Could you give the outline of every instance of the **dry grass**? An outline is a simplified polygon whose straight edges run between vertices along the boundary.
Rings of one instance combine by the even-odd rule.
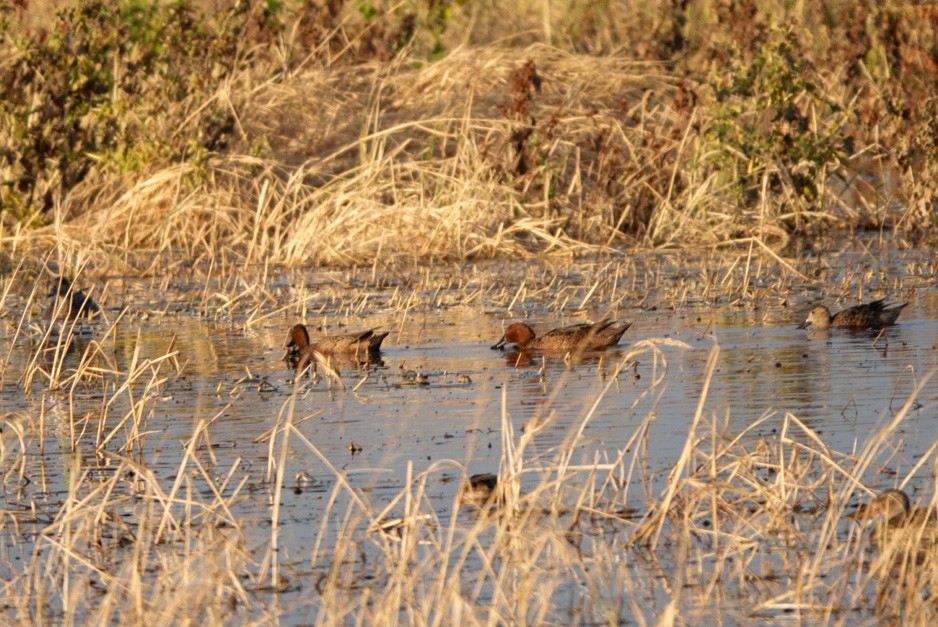
[[[407,488],[380,513],[359,502],[361,520],[352,519],[342,532],[342,547],[376,543],[381,558],[365,560],[348,553],[332,564],[324,581],[320,620],[328,624],[344,620],[430,622],[442,616],[461,623],[562,621],[641,622],[677,615],[697,621],[748,620],[793,614],[811,622],[840,621],[859,610],[884,620],[899,615],[908,622],[929,622],[935,619],[933,579],[937,563],[931,558],[922,563],[896,562],[894,556],[911,554],[907,544],[867,556],[866,536],[840,520],[848,497],[859,485],[871,459],[890,457],[890,434],[906,417],[915,395],[859,456],[830,450],[812,430],[789,414],[776,437],[758,440],[749,434],[772,416],[766,416],[742,433],[727,433],[725,422],[699,414],[687,432],[684,454],[673,465],[661,494],[642,494],[645,449],[640,445],[647,422],[637,427],[628,446],[602,457],[570,463],[581,452],[578,433],[589,419],[588,414],[559,449],[533,454],[528,451],[544,424],[530,425],[517,435],[503,413],[503,455],[500,472],[499,507],[476,514],[447,517],[425,498],[433,476],[443,471],[443,463],[407,480]],[[386,517],[393,510],[393,534],[372,521]],[[628,505],[644,502],[648,508],[635,512]]]
[[[742,620],[794,614],[807,622],[833,622],[856,616],[934,623],[936,563],[915,561],[914,538],[869,551],[867,536],[840,519],[846,503],[890,457],[895,433],[916,396],[858,452],[830,450],[810,427],[788,414],[773,438],[735,432],[703,408],[720,347],[713,347],[707,378],[680,457],[668,461],[665,474],[650,467],[646,436],[653,412],[637,423],[620,449],[599,450],[583,437],[592,413],[579,416],[559,446],[541,448],[537,439],[556,419],[548,399],[543,413],[517,433],[502,401],[499,507],[480,512],[432,499],[442,476],[469,474],[463,463],[443,461],[418,474],[409,468],[401,491],[390,498],[371,498],[296,428],[296,389],[271,422],[266,460],[267,521],[243,521],[233,513],[254,478],[237,464],[221,468],[213,458],[209,425],[224,412],[195,420],[172,481],[159,477],[147,435],[186,368],[172,341],[163,354],[146,356],[147,344],[117,345],[117,326],[186,311],[203,320],[231,320],[249,330],[281,315],[349,321],[378,310],[401,330],[437,308],[492,307],[512,316],[534,307],[574,317],[589,309],[628,306],[680,310],[692,302],[727,301],[747,308],[825,286],[829,298],[865,300],[873,294],[905,294],[920,285],[886,273],[877,257],[841,270],[825,259],[792,261],[781,252],[790,237],[788,198],[766,191],[752,204],[738,204],[727,181],[701,165],[716,150],[703,131],[713,120],[705,106],[694,104],[705,84],[679,76],[664,63],[584,53],[536,43],[523,47],[461,46],[437,63],[304,64],[274,81],[261,71],[206,97],[231,107],[242,141],[229,151],[119,177],[92,177],[59,200],[45,228],[2,233],[3,263],[15,266],[4,280],[2,311],[23,310],[15,321],[4,315],[11,347],[33,342],[26,368],[15,374],[3,362],[2,383],[42,400],[39,415],[3,409],[0,450],[7,500],[2,523],[22,563],[12,567],[0,597],[21,621],[270,622],[300,606],[322,623],[501,623]],[[171,294],[174,280],[198,277],[203,289],[111,315],[90,339],[76,336],[77,327],[29,329],[41,295],[38,256],[52,258],[78,282],[133,273],[153,276],[148,293]],[[289,455],[317,460],[334,481],[308,560],[282,557],[279,520]],[[828,210],[800,218],[824,225],[889,224],[893,197],[846,167],[832,176]],[[395,270],[414,262],[542,255],[554,256],[501,281],[458,266],[449,276],[399,277]],[[24,494],[37,449],[41,454],[55,429],[68,493],[39,503]],[[657,396],[668,379],[665,340],[635,345],[607,375],[610,388],[637,358],[660,366],[636,401]],[[266,287],[282,263],[358,266],[329,274],[329,281]],[[525,13],[516,41],[574,37],[548,14]],[[700,259],[649,254],[655,263],[637,263],[620,250],[694,246]],[[825,83],[826,94],[848,110],[855,96],[833,71]],[[599,254],[591,269],[573,274],[568,261],[579,254]],[[6,303],[15,285],[33,283],[25,303]],[[248,373],[224,392],[234,399],[255,379]],[[326,383],[339,396],[355,392],[333,376]],[[927,278],[936,272],[926,261],[906,274]],[[899,484],[935,463],[932,451]],[[518,75],[530,61],[541,86]],[[661,23],[645,13],[629,29]],[[615,41],[613,22],[594,42]],[[299,591],[283,606],[279,593]],[[894,222],[914,219],[908,208]],[[109,297],[106,282],[94,296]]]
[[[51,243],[78,242],[90,255],[142,251],[206,262],[228,253],[243,263],[358,265],[449,259],[474,259],[550,252],[591,253],[634,244],[649,247],[738,245],[751,239],[778,251],[787,241],[786,215],[769,208],[780,200],[767,196],[750,208],[735,205],[728,187],[705,163],[714,147],[699,132],[709,124],[702,111],[687,109],[688,84],[668,76],[659,64],[575,55],[541,45],[525,49],[460,49],[428,67],[363,65],[350,72],[344,68],[318,68],[257,86],[233,112],[245,137],[265,137],[262,158],[234,151],[200,163],[184,163],[148,172],[141,178],[77,189],[56,211],[51,225],[9,240],[16,248],[47,249]],[[816,219],[845,225],[858,220],[863,208],[847,207]],[[526,61],[534,64],[541,89],[518,83],[517,73]],[[880,211],[882,200],[870,204],[870,211]],[[843,184],[837,194],[847,193],[853,184]],[[531,100],[520,106],[518,93]]]
[[[500,430],[502,435],[496,506],[481,510],[436,497],[442,479],[467,474],[470,461],[440,460],[418,473],[409,465],[398,493],[378,496],[360,488],[298,426],[296,400],[321,383],[301,380],[273,416],[267,438],[264,522],[236,514],[257,479],[239,463],[223,466],[214,458],[210,426],[225,412],[194,421],[172,477],[160,477],[158,452],[148,445],[148,435],[186,370],[171,342],[165,353],[146,358],[140,341],[122,349],[127,359],[114,359],[115,327],[142,314],[130,311],[102,323],[96,337],[67,351],[65,332],[53,349],[37,342],[30,364],[15,384],[26,394],[71,399],[49,414],[4,413],[1,452],[8,505],[2,524],[23,560],[0,594],[22,622],[64,620],[159,622],[231,621],[266,622],[299,612],[322,624],[409,622],[510,623],[655,621],[679,616],[701,621],[769,619],[792,614],[810,622],[836,622],[857,617],[927,622],[935,620],[935,562],[917,560],[914,535],[875,550],[861,527],[841,519],[850,496],[872,482],[895,454],[895,434],[931,377],[922,377],[902,408],[856,452],[833,450],[798,417],[767,415],[741,432],[730,431],[728,419],[704,410],[721,347],[711,347],[696,414],[690,419],[681,454],[664,465],[647,448],[656,403],[670,378],[668,351],[690,349],[675,340],[652,339],[634,344],[617,362],[600,367],[607,385],[554,446],[544,446],[541,438],[557,428],[552,395],[520,431],[508,413],[509,386],[503,389]],[[634,284],[544,283],[558,268],[530,268],[518,283],[425,275],[379,304],[404,318],[429,307],[463,307],[442,294],[522,308],[533,302],[565,312],[597,302],[616,302],[618,290],[634,294]],[[304,556],[282,554],[279,518],[289,458],[313,459],[329,476],[315,541]],[[692,294],[760,293],[747,279],[801,280],[777,264],[765,270],[744,259],[703,262],[690,282],[667,294],[677,308]],[[626,414],[651,406],[613,449],[586,437],[595,410],[629,373],[635,360],[652,366]],[[284,300],[234,276],[189,297],[197,316],[252,318],[257,303]],[[31,456],[47,442],[51,428],[64,430],[58,446],[77,453],[64,458],[68,492],[37,505],[22,488],[35,478]],[[347,284],[385,281],[359,268],[338,273],[315,297],[354,317],[369,299],[346,300]],[[635,282],[661,283],[660,269],[611,262],[604,274]],[[935,463],[934,448],[896,482],[915,480]],[[15,343],[44,334],[20,321]],[[287,309],[301,311],[311,296],[301,289]],[[250,382],[242,377],[224,393],[235,399]],[[780,426],[774,436],[754,436],[769,420]],[[850,281],[870,281],[870,270],[857,269]],[[331,388],[336,395],[354,394],[348,386]],[[551,394],[564,388],[563,376]]]
[[[381,65],[366,66],[355,72],[320,70],[304,73],[293,81],[260,87],[240,119],[247,134],[265,136],[274,148],[266,160],[237,155],[214,160],[206,171],[191,164],[161,170],[115,196],[97,198],[100,209],[86,212],[76,220],[55,220],[55,240],[77,233],[90,234],[89,242],[125,249],[181,252],[198,260],[213,258],[222,247],[239,252],[248,262],[354,264],[396,260],[459,259],[523,254],[536,250],[576,250],[578,240],[615,240],[608,207],[580,211],[574,233],[561,217],[567,210],[548,211],[543,202],[522,206],[504,173],[513,156],[509,141],[514,124],[501,113],[516,51],[463,51],[422,70],[401,69],[390,77]],[[589,134],[615,134],[614,122],[588,114],[590,91],[637,91],[642,83],[654,79],[641,65],[610,60],[607,68],[594,68],[595,86],[581,79],[586,62],[546,49],[534,49],[530,55],[547,66],[551,102],[564,103],[559,125],[590,126]],[[571,154],[562,177],[587,167]],[[546,151],[572,153],[574,147],[557,138]],[[551,186],[549,181],[528,177],[525,188]],[[581,209],[585,192],[571,180]],[[314,94],[319,95],[317,107],[306,106]],[[191,178],[206,179],[192,190]]]
[[[290,34],[261,62],[195,99],[165,104],[176,112],[221,105],[234,119],[234,139],[226,149],[124,171],[98,169],[55,200],[40,229],[0,219],[0,312],[10,350],[0,358],[0,384],[31,408],[11,403],[0,408],[4,547],[0,596],[10,622],[271,622],[300,615],[320,624],[348,623],[739,622],[792,616],[809,623],[867,620],[935,623],[937,564],[932,553],[919,561],[918,538],[909,534],[876,549],[862,528],[841,518],[851,495],[879,488],[899,447],[896,434],[931,375],[920,378],[901,410],[855,451],[836,451],[796,415],[767,415],[740,433],[704,408],[721,347],[712,346],[700,397],[678,457],[661,461],[647,450],[652,409],[629,428],[618,449],[585,438],[594,410],[640,359],[654,369],[625,413],[656,404],[669,380],[668,351],[689,349],[674,340],[650,339],[596,369],[608,385],[553,446],[541,438],[558,424],[549,396],[540,414],[518,431],[508,412],[508,386],[497,414],[502,435],[497,506],[481,510],[438,499],[441,482],[470,473],[471,458],[439,461],[419,473],[409,465],[400,490],[391,496],[363,490],[301,429],[296,403],[326,388],[330,398],[352,398],[367,379],[302,380],[268,417],[263,477],[239,464],[218,462],[210,429],[248,388],[273,389],[249,370],[216,390],[219,406],[191,411],[192,426],[170,477],[159,471],[164,453],[151,443],[177,387],[188,385],[186,356],[169,335],[153,355],[153,344],[119,330],[146,320],[187,316],[234,325],[250,333],[282,316],[329,325],[369,322],[377,315],[400,336],[438,310],[502,311],[507,318],[536,309],[579,321],[588,312],[679,311],[701,301],[744,308],[754,323],[783,324],[763,305],[913,296],[937,273],[934,260],[912,261],[898,276],[875,248],[888,240],[901,246],[930,225],[929,169],[907,164],[891,136],[914,135],[921,126],[893,127],[901,112],[853,132],[858,143],[824,179],[821,207],[808,210],[772,181],[792,174],[780,163],[760,164],[758,195],[742,201],[734,181],[713,167],[715,114],[708,76],[688,53],[669,58],[658,49],[675,3],[645,6],[625,1],[613,8],[545,3],[463,5],[445,36],[449,54],[431,64],[403,55],[347,61],[377,28],[292,64]],[[313,460],[329,479],[314,543],[300,556],[286,554],[280,525],[290,459]],[[818,132],[866,115],[889,98],[869,67],[816,71],[824,100],[844,113],[827,117],[804,103]],[[44,295],[42,278],[53,262],[108,307],[89,337],[78,323],[56,327],[35,321]],[[830,228],[878,228],[861,262],[841,267],[826,257]],[[934,447],[895,484],[931,482]],[[110,288],[109,279],[150,276],[145,297]],[[472,261],[538,256],[525,268],[476,269]],[[790,258],[791,235],[809,235],[818,258]],[[55,476],[67,478],[61,495],[26,490]],[[902,162],[914,193],[890,186],[888,178]],[[711,15],[700,15],[682,34],[703,40]],[[819,48],[838,40],[837,28],[813,31]],[[312,264],[345,266],[344,271],[289,271]],[[694,257],[662,255],[656,248],[694,249]],[[252,497],[257,518],[241,518],[238,508]],[[21,372],[10,369],[14,350],[28,353]],[[449,272],[403,271],[427,261]],[[757,438],[755,429],[773,420],[776,434]],[[928,162],[928,146],[915,144],[908,152]],[[569,261],[586,254],[594,260],[574,272]],[[160,118],[153,134],[173,134]]]
[[[85,257],[126,263],[129,256],[146,255],[145,272],[156,273],[182,256],[191,262],[344,265],[520,256],[554,252],[576,254],[628,247],[747,247],[751,241],[778,254],[793,233],[819,238],[831,229],[877,229],[899,240],[931,233],[934,195],[928,180],[935,159],[927,124],[933,105],[914,107],[923,78],[932,76],[931,11],[901,1],[854,6],[841,0],[780,8],[776,4],[636,3],[628,0],[599,6],[543,3],[443,4],[415,9],[348,2],[317,9],[286,3],[271,20],[282,21],[283,30],[265,29],[252,11],[225,13],[233,24],[244,19],[244,41],[222,27],[212,44],[233,47],[239,62],[193,91],[172,102],[141,101],[147,120],[128,115],[114,123],[132,130],[133,146],[108,146],[55,172],[57,160],[30,165],[44,181],[34,200],[25,194],[19,218],[3,219],[0,243],[4,250],[46,252],[64,245],[80,249]],[[13,10],[11,32],[25,36],[34,27],[29,17]],[[129,77],[136,66],[117,54],[115,72]],[[3,53],[10,65],[22,52],[13,45]],[[48,14],[56,3],[40,3],[30,9]],[[55,137],[56,146],[72,146],[76,137]],[[89,54],[100,44],[91,28]],[[406,34],[408,19],[416,20],[412,39]],[[143,80],[126,97],[149,88]],[[792,48],[805,63],[790,63]],[[24,175],[12,165],[3,176]],[[87,123],[74,132],[86,140]],[[745,72],[754,82],[733,81]]]

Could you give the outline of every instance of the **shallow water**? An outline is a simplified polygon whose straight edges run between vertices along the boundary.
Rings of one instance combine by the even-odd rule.
[[[806,423],[834,450],[849,452],[899,410],[922,376],[938,366],[937,292],[930,276],[908,270],[922,263],[913,252],[883,257],[879,276],[901,281],[903,294],[875,293],[911,301],[897,325],[876,341],[872,333],[806,333],[795,328],[810,305],[821,299],[816,286],[804,285],[791,293],[739,299],[718,293],[704,298],[695,270],[671,264],[650,273],[656,284],[628,284],[623,275],[594,278],[605,262],[592,260],[563,265],[518,262],[519,268],[501,262],[376,278],[365,272],[296,271],[267,280],[261,287],[280,306],[301,302],[262,319],[246,297],[244,307],[228,307],[223,296],[206,300],[204,283],[177,281],[156,291],[151,281],[111,280],[104,306],[109,319],[130,308],[115,336],[101,340],[119,370],[177,349],[180,375],[171,367],[140,427],[145,433],[133,451],[169,487],[174,480],[184,448],[200,421],[211,421],[198,453],[220,478],[233,467],[249,481],[235,514],[260,544],[269,536],[271,494],[265,482],[269,452],[266,438],[293,393],[292,375],[280,361],[285,330],[303,315],[313,334],[324,319],[329,333],[373,327],[391,329],[380,362],[359,371],[357,364],[336,362],[344,388],[326,378],[301,380],[294,413],[296,427],[378,510],[406,485],[407,475],[438,467],[427,495],[445,522],[463,473],[498,472],[503,452],[502,398],[516,434],[534,418],[551,421],[537,438],[530,465],[552,456],[588,414],[575,461],[587,464],[616,456],[650,414],[646,482],[629,493],[629,505],[641,511],[657,492],[680,453],[705,386],[708,355],[718,346],[719,355],[702,410],[726,422],[729,433],[742,432],[759,419],[767,418],[746,436],[754,440],[778,430],[787,411]],[[44,415],[46,435],[42,452],[30,445],[22,474],[30,479],[27,485],[4,483],[6,503],[54,508],[68,495],[70,416],[93,416],[101,412],[100,385],[89,383],[87,396],[50,391],[38,380],[26,394],[18,381],[27,367],[35,344],[9,333],[0,346],[0,355],[9,355],[3,373],[3,415]],[[312,546],[328,556],[330,537],[316,545],[336,476],[309,449],[293,439],[285,473],[287,489],[281,507],[281,559],[300,573],[309,570]],[[619,347],[569,363],[557,355],[531,357],[489,349],[509,321],[523,319],[538,330],[605,316],[633,321]],[[869,483],[885,488],[927,451],[938,436],[938,387],[933,381],[923,390],[899,434],[895,457]],[[3,577],[13,578],[33,547],[9,535],[4,543]],[[287,623],[313,620],[309,586],[297,585],[285,595],[298,608],[284,615]],[[27,290],[23,286],[4,314],[10,329],[25,311]],[[121,393],[111,408],[106,432],[138,399]],[[83,455],[93,455],[93,417],[79,447]],[[404,370],[426,374],[429,385],[407,385]],[[459,294],[442,289],[452,272],[461,282]],[[77,366],[83,344],[65,359],[66,370]],[[640,343],[665,338],[656,352]],[[217,287],[220,295],[240,292],[230,285]],[[102,474],[116,462],[100,458]],[[530,287],[546,280],[551,289]]]

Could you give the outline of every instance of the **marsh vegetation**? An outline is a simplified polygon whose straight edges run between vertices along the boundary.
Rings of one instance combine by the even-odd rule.
[[[788,616],[815,623],[878,621],[936,622],[938,557],[928,529],[902,529],[843,518],[851,507],[888,488],[903,488],[921,508],[936,500],[936,309],[934,76],[938,11],[904,2],[712,3],[311,2],[202,4],[82,1],[11,3],[0,9],[0,390],[0,561],[2,610],[10,622],[499,623],[739,622]],[[632,323],[616,347],[584,356],[489,350],[513,321],[543,329],[606,318]],[[376,328],[389,333],[374,360],[324,359],[310,376],[297,376],[282,363],[284,333],[301,321],[313,336]],[[837,309],[882,298],[910,305],[885,333],[796,330],[813,304]],[[63,275],[100,306],[91,319],[46,311]],[[466,498],[465,480],[496,475],[492,495]]]
[[[778,251],[793,234],[821,238],[837,230],[874,229],[900,242],[930,240],[934,225],[934,128],[935,10],[904,2],[802,2],[783,12],[775,3],[655,2],[569,5],[501,3],[232,3],[215,12],[196,4],[107,3],[84,0],[55,13],[56,4],[7,5],[0,17],[3,74],[0,125],[4,233],[30,233],[19,247],[80,240],[100,267],[109,257],[147,249],[153,262],[178,253],[202,262],[226,253],[246,262],[357,264],[394,260],[463,259],[589,248],[745,245],[751,240]]]
[[[661,256],[653,260],[499,261],[396,274],[360,270],[288,270],[265,277],[260,267],[218,276],[110,280],[96,286],[100,317],[62,327],[40,321],[47,289],[20,268],[4,283],[3,457],[5,606],[19,620],[190,620],[193,616],[257,622],[431,622],[443,616],[464,622],[639,622],[674,616],[733,621],[791,613],[815,621],[933,617],[931,547],[914,538],[886,545],[843,513],[882,489],[903,486],[923,506],[934,492],[936,390],[932,383],[938,327],[926,314],[936,305],[931,257],[903,252],[884,263],[859,246],[814,266],[827,282],[864,286],[864,294],[897,293],[913,298],[900,324],[879,338],[874,332],[809,335],[794,327],[820,288],[778,264],[749,264],[735,257]],[[495,352],[489,348],[510,320],[522,317],[537,327],[607,315],[633,321],[619,347],[579,357]],[[280,361],[284,334],[296,318],[309,319],[313,335],[378,326],[391,332],[377,361],[329,361],[332,371],[299,378]],[[488,505],[463,498],[461,483],[480,472],[498,475],[496,491]]]

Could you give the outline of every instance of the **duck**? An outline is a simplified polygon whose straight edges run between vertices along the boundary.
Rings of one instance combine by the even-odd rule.
[[[304,324],[296,324],[289,330],[285,344],[286,351],[283,359],[291,369],[301,370],[314,361],[315,353],[322,355],[348,355],[366,359],[377,357],[380,352],[382,342],[388,336],[390,332],[378,333],[371,329],[354,333],[325,336],[317,339],[316,343],[311,343],[309,334]]]
[[[479,507],[487,506],[493,502],[494,496],[498,483],[498,479],[497,475],[490,473],[482,473],[472,475],[460,486],[457,497],[460,503]]]
[[[871,538],[872,545],[882,551],[886,550],[897,551],[896,557],[901,561],[907,556],[913,557],[915,562],[919,563],[935,555],[935,548],[938,543],[938,512],[931,508],[912,508],[908,494],[901,490],[891,489],[880,493],[868,503],[861,505],[845,518],[854,520],[869,519],[877,519]]]
[[[61,320],[66,321],[84,317],[90,318],[100,313],[100,308],[90,297],[73,286],[72,282],[66,276],[60,276],[52,280],[51,290],[48,295],[52,300],[45,312],[44,317],[48,320]]]
[[[602,350],[617,344],[625,331],[630,327],[632,323],[605,319],[595,323],[584,323],[553,329],[540,336],[536,336],[534,330],[525,323],[514,323],[508,326],[500,340],[490,348],[494,350],[502,348],[507,344],[512,344],[519,350]]]
[[[880,299],[872,302],[851,307],[832,315],[829,309],[823,305],[817,305],[810,310],[804,322],[797,327],[804,330],[810,326],[818,330],[824,331],[834,327],[857,329],[871,329],[878,330],[896,323],[898,316],[908,303],[897,304],[887,303],[885,299]]]
[[[927,525],[938,527],[938,512],[930,508],[912,508],[910,498],[903,490],[895,489],[890,489],[880,493],[868,503],[860,505],[851,513],[844,518],[856,520],[883,517],[890,528],[910,527]]]

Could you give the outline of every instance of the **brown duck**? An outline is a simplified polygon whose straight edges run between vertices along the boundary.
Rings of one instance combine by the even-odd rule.
[[[826,306],[820,305],[813,307],[809,312],[805,321],[797,328],[802,329],[812,326],[818,330],[827,330],[833,327],[856,329],[880,329],[894,324],[902,310],[908,303],[896,305],[886,303],[886,299],[880,299],[872,302],[851,307],[832,315],[830,311]]]
[[[888,545],[898,551],[897,558],[903,560],[905,556],[912,556],[917,564],[935,556],[935,547],[938,542],[938,513],[932,508],[912,508],[908,494],[901,490],[891,489],[880,493],[868,503],[860,506],[845,518],[852,519],[876,519],[871,539],[872,545],[883,551]]]
[[[498,483],[498,479],[497,475],[489,473],[473,474],[472,476],[459,487],[458,498],[459,502],[468,505],[479,507],[490,505],[494,500],[495,493]]]
[[[53,279],[49,296],[52,300],[45,312],[44,317],[49,320],[72,320],[82,317],[92,317],[100,312],[98,305],[87,295],[73,286],[70,280],[64,276]]]
[[[538,337],[529,325],[522,323],[513,323],[505,331],[501,339],[491,348],[498,349],[512,343],[518,350],[601,350],[617,344],[625,331],[630,327],[631,323],[608,320],[603,320],[596,323],[583,323],[551,330]]]
[[[310,337],[304,324],[296,324],[289,331],[285,345],[286,352],[283,359],[291,369],[303,369],[314,360],[314,353],[318,352],[322,355],[348,355],[366,359],[378,356],[383,340],[388,336],[390,332],[378,333],[371,329],[355,333],[326,336],[317,339],[315,343],[310,343]]]
[[[938,514],[935,510],[928,508],[912,508],[909,497],[903,490],[891,489],[880,493],[868,503],[860,505],[855,511],[844,517],[850,519],[884,518],[890,528],[897,528],[927,525],[938,526]]]

